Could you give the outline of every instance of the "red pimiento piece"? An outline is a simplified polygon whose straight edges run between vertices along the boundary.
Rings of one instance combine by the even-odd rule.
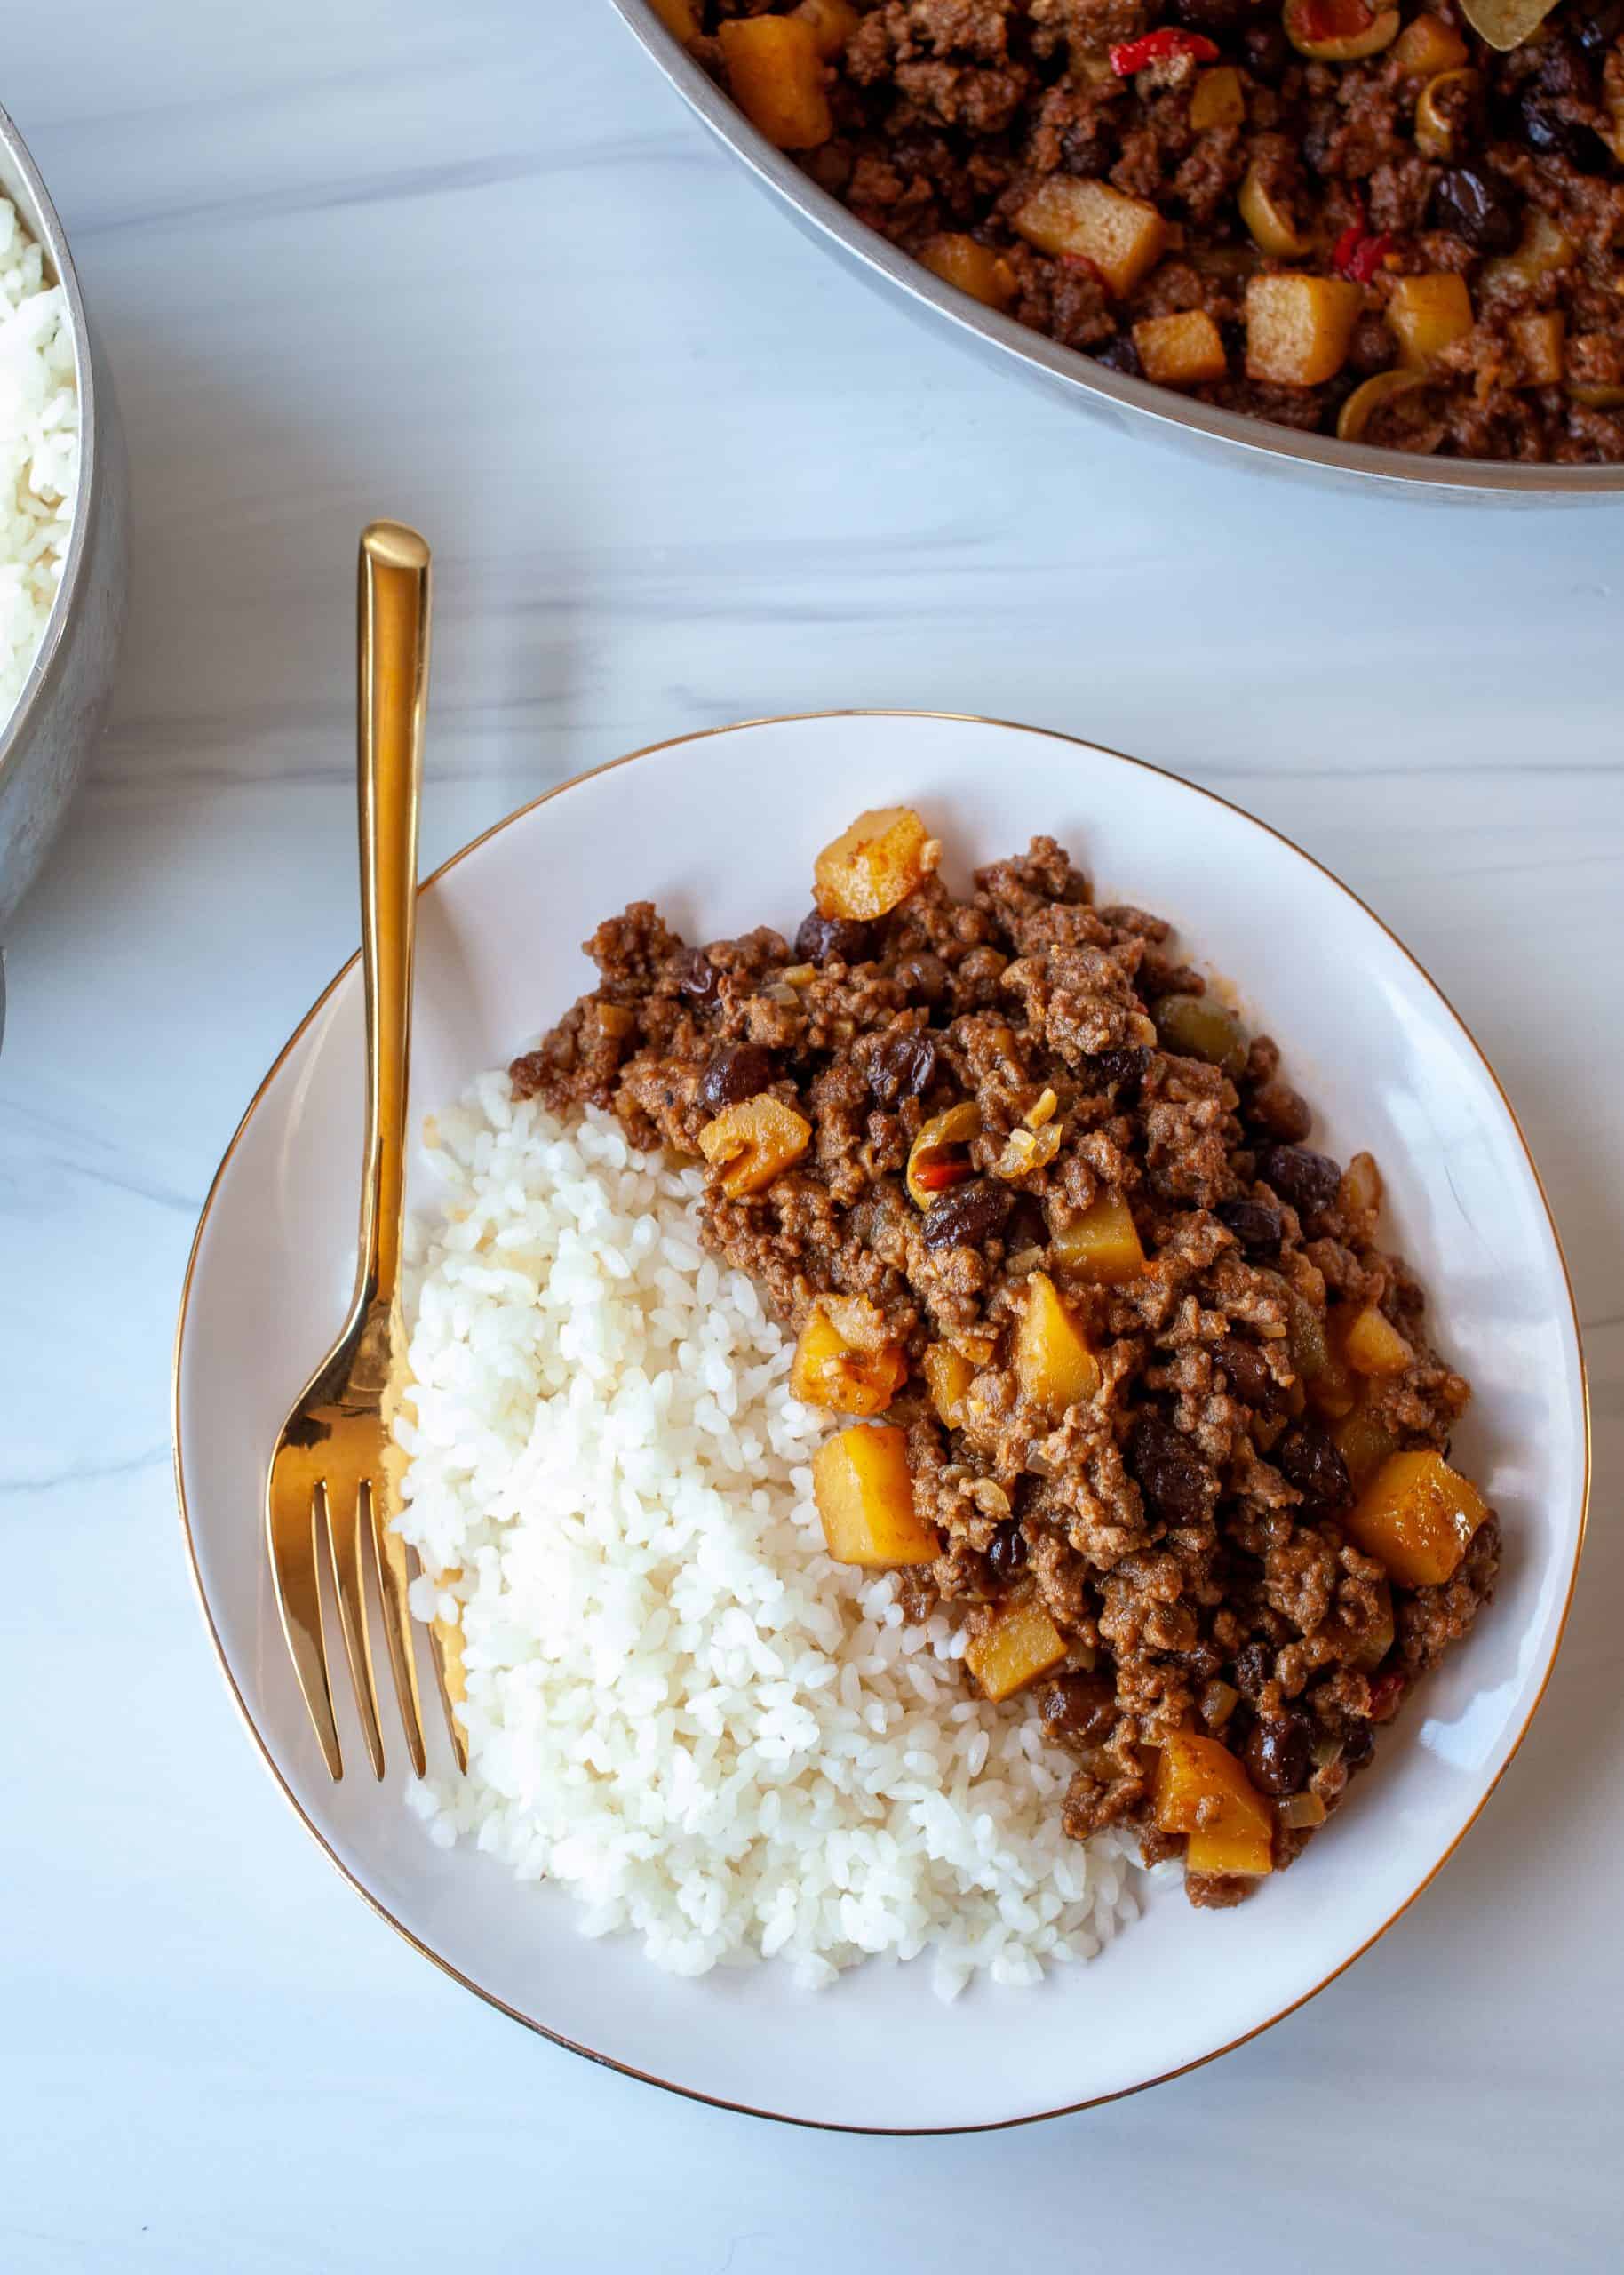
[[[1391,1669],[1372,1681],[1368,1719],[1374,1722],[1386,1722],[1396,1711],[1405,1687],[1405,1677],[1400,1670]]]
[[[1360,284],[1368,283],[1395,245],[1391,233],[1367,234],[1362,222],[1356,222],[1344,230],[1338,238],[1333,251],[1333,264],[1346,279]]]
[[[972,1173],[968,1161],[946,1161],[916,1167],[912,1172],[913,1182],[923,1190],[929,1192],[942,1191],[967,1179]]]
[[[1202,35],[1166,27],[1109,49],[1109,59],[1114,74],[1126,78],[1152,63],[1177,56],[1188,56],[1199,62],[1217,61],[1221,51],[1214,42]]]

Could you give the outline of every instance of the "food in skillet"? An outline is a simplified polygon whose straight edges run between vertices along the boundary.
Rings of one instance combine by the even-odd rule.
[[[683,944],[646,901],[603,924],[588,945],[601,981],[512,1072],[513,1091],[558,1114],[609,1111],[633,1145],[703,1162],[702,1239],[797,1337],[791,1388],[829,1420],[811,1474],[828,1553],[841,1565],[890,1572],[906,1620],[956,1629],[970,1680],[987,1701],[1022,1698],[1076,1766],[1058,1808],[1069,1836],[1133,1826],[1150,1862],[1182,1856],[1192,1903],[1229,1905],[1292,1859],[1339,1805],[1417,1680],[1467,1631],[1493,1587],[1498,1523],[1448,1454],[1469,1389],[1429,1343],[1422,1290],[1379,1239],[1382,1180],[1368,1153],[1341,1166],[1311,1145],[1311,1114],[1278,1060],[1175,953],[1167,923],[1133,906],[1094,906],[1087,880],[1051,838],[978,872],[967,899],[947,891],[926,821],[902,807],[864,815],[816,860],[815,904],[792,945],[767,928],[701,947]]]
[[[1369,0],[654,0],[660,13],[760,128],[862,219],[963,291],[1109,366],[1275,422],[1416,452],[1568,463],[1624,461],[1624,0],[1438,0],[1426,10]]]

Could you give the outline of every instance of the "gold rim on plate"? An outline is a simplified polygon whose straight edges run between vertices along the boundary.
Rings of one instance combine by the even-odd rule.
[[[764,727],[832,718],[932,719],[1040,736],[1169,779],[1259,828],[1320,874],[1386,935],[1443,1005],[1477,1054],[1510,1122],[1541,1202],[1563,1278],[1579,1364],[1584,1462],[1579,1525],[1556,1635],[1540,1686],[1498,1773],[1442,1856],[1375,1931],[1311,1988],[1225,2045],[1134,2085],[1028,2115],[955,2126],[879,2127],[801,2117],[726,2099],[652,2074],[569,2039],[522,2012],[450,1963],[391,1913],[347,1867],[299,1801],[256,1723],[228,1664],[200,1573],[187,1499],[181,1443],[180,1369],[194,1274],[216,1198],[237,1147],[285,1061],[359,960],[354,956],[336,974],[291,1035],[254,1093],[214,1175],[188,1257],[171,1360],[171,1425],[177,1501],[187,1555],[202,1615],[225,1683],[265,1768],[311,1838],[362,1900],[412,1948],[453,1981],[526,2028],[588,2061],[694,2102],[808,2129],[888,2136],[983,2133],[1015,2128],[1101,2106],[1188,2074],[1245,2045],[1306,2005],[1361,1959],[1431,1884],[1474,1826],[1519,1749],[1547,1691],[1567,1630],[1588,1526],[1592,1473],[1592,1433],[1588,1374],[1571,1274],[1545,1186],[1514,1107],[1490,1059],[1451,1001],[1392,929],[1331,870],[1281,832],[1224,797],[1168,770],[1064,732],[999,719],[948,712],[848,707],[757,718],[665,739],[581,771],[513,810],[445,860],[418,888],[424,894],[495,836],[553,800],[609,771],[670,750]]]

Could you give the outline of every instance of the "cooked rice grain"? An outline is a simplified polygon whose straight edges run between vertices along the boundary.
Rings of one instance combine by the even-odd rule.
[[[787,1393],[792,1349],[749,1281],[700,1251],[694,1206],[699,1175],[634,1153],[610,1116],[565,1126],[492,1074],[430,1132],[434,1161],[454,1193],[446,1219],[416,1236],[404,1532],[442,1585],[415,1584],[414,1611],[461,1622],[470,1776],[408,1790],[437,1842],[468,1838],[524,1878],[569,1888],[587,1935],[635,1931],[656,1963],[681,1976],[778,1955],[814,1985],[871,1954],[908,1959],[931,1948],[936,1988],[950,1997],[980,1968],[1004,1984],[1034,1981],[1047,1962],[1087,1959],[1136,1906],[1137,1865],[1114,1835],[1082,1847],[1062,1835],[1058,1806],[1071,1765],[1046,1744],[1028,1703],[996,1708],[968,1695],[950,1619],[904,1626],[888,1578],[831,1562],[812,1501],[809,1462],[829,1422]]]

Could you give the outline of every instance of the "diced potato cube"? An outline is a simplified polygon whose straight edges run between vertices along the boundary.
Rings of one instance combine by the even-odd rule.
[[[722,22],[718,34],[731,93],[749,119],[768,140],[781,148],[803,151],[827,141],[834,130],[817,36],[810,23],[797,17],[759,16]]]
[[[996,1703],[1007,1698],[1055,1666],[1065,1657],[1067,1645],[1039,1598],[1032,1595],[1002,1605],[985,1631],[967,1644],[964,1661],[988,1698]]]
[[[1096,268],[1109,289],[1119,298],[1130,293],[1160,258],[1168,243],[1168,225],[1152,203],[1126,195],[1100,181],[1056,173],[1045,179],[1012,219],[1017,232],[1042,252],[1087,259]]]
[[[1394,60],[1406,76],[1424,79],[1463,66],[1469,60],[1469,50],[1458,32],[1438,17],[1424,13],[1413,20],[1399,35],[1393,51]]]
[[[1346,1524],[1355,1545],[1381,1562],[1401,1586],[1417,1588],[1445,1584],[1456,1570],[1472,1537],[1489,1513],[1474,1486],[1431,1450],[1390,1454],[1365,1486]]]
[[[1243,125],[1246,119],[1246,99],[1239,73],[1233,66],[1220,65],[1199,73],[1190,101],[1190,124],[1198,133],[1217,128]]]
[[[1133,339],[1146,378],[1166,386],[1189,386],[1222,379],[1227,373],[1227,360],[1222,337],[1212,317],[1201,310],[1145,319],[1133,327]]]
[[[940,1343],[932,1345],[924,1353],[923,1370],[936,1415],[947,1428],[962,1427],[963,1403],[975,1372],[968,1361],[951,1345]]]
[[[686,44],[697,38],[701,30],[694,0],[650,0],[654,12],[674,36]]]
[[[1354,1319],[1342,1339],[1343,1354],[1355,1372],[1366,1377],[1391,1377],[1402,1374],[1414,1362],[1411,1346],[1376,1305],[1366,1304]]]
[[[821,1445],[813,1461],[814,1496],[830,1555],[835,1561],[874,1569],[929,1562],[940,1553],[935,1530],[916,1513],[907,1459],[905,1432],[894,1425],[856,1425],[842,1431]]]
[[[1345,361],[1362,305],[1360,287],[1345,280],[1294,274],[1256,276],[1248,281],[1246,299],[1248,376],[1266,383],[1307,387],[1320,384],[1335,376]]]
[[[850,0],[801,0],[792,13],[810,25],[822,59],[832,60],[840,54],[861,20]]]
[[[1118,1285],[1142,1276],[1147,1267],[1144,1252],[1128,1203],[1119,1193],[1103,1194],[1082,1215],[1054,1234],[1050,1246],[1056,1259],[1067,1268],[1101,1285]]]
[[[1410,368],[1419,368],[1431,363],[1449,344],[1470,331],[1475,319],[1465,278],[1450,271],[1401,277],[1395,284],[1387,307],[1387,320],[1399,342],[1403,360]]]
[[[1273,1814],[1268,1800],[1254,1789],[1239,1761],[1220,1741],[1189,1731],[1176,1731],[1165,1742],[1158,1762],[1154,1799],[1157,1827],[1162,1832],[1189,1835],[1186,1855],[1187,1868],[1197,1872],[1260,1876],[1272,1870]]]
[[[930,272],[989,306],[1001,310],[1007,307],[1019,288],[1015,271],[1004,255],[962,233],[938,233],[927,241],[918,257]]]
[[[815,898],[823,915],[867,922],[890,912],[930,876],[940,858],[940,842],[931,838],[920,817],[910,808],[897,807],[867,811],[817,855],[815,864]]]
[[[723,1109],[700,1133],[698,1144],[706,1161],[720,1172],[721,1191],[731,1199],[760,1192],[807,1151],[812,1132],[806,1118],[769,1092]]]
[[[808,1403],[834,1412],[869,1417],[885,1410],[907,1377],[907,1362],[902,1345],[886,1338],[883,1314],[864,1297],[820,1297],[798,1340],[790,1381],[792,1394]]]
[[[1023,1314],[1015,1340],[1013,1364],[1022,1391],[1036,1405],[1056,1417],[1093,1395],[1102,1380],[1098,1363],[1074,1315],[1062,1301],[1047,1274],[1035,1273],[1029,1276]]]
[[[1330,1434],[1344,1461],[1356,1492],[1361,1489],[1385,1459],[1398,1449],[1392,1433],[1361,1404],[1337,1421]]]
[[[1508,329],[1525,367],[1527,383],[1540,386],[1560,384],[1564,375],[1565,317],[1561,310],[1526,314],[1512,318]]]

